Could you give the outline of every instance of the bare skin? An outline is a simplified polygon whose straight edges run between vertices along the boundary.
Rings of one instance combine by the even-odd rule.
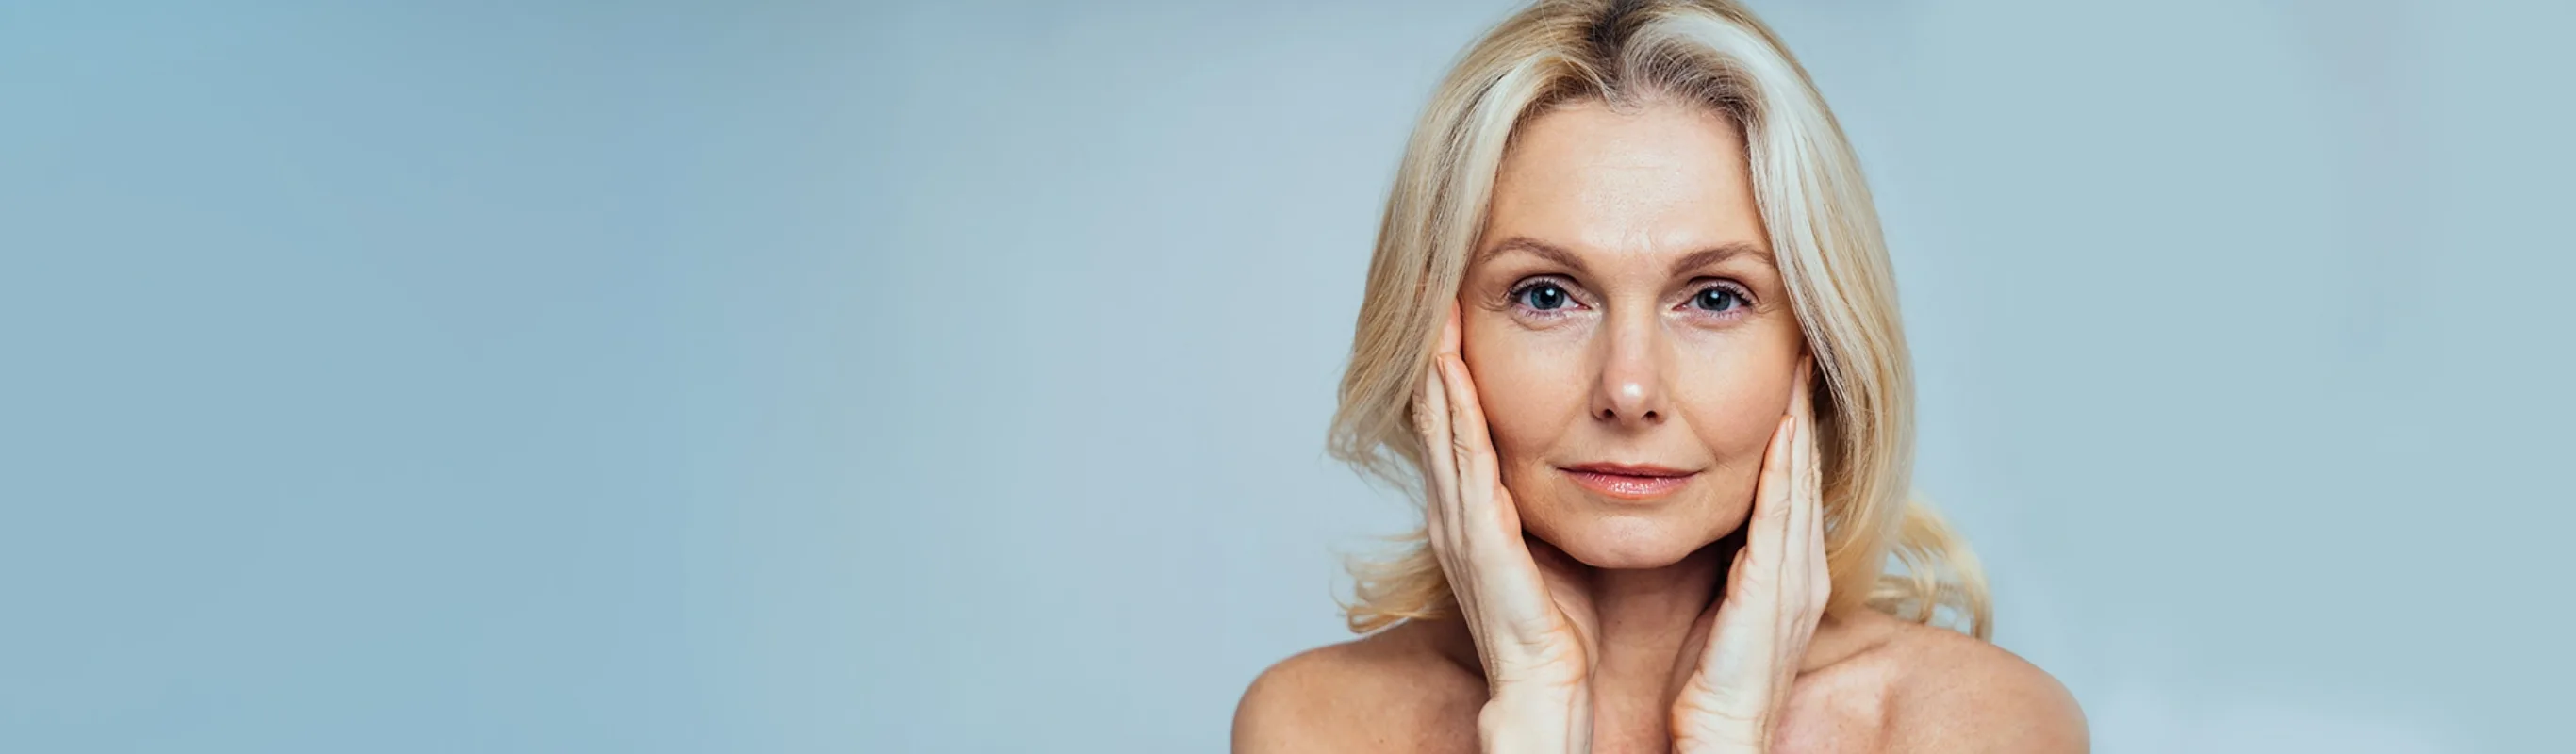
[[[1961,634],[1866,612],[1845,619],[1825,618],[1785,706],[1773,752],[2079,752],[2087,750],[2085,726],[2072,698],[2046,673],[2000,648]],[[1352,641],[1307,651],[1271,667],[1246,694],[1236,720],[1233,749],[1242,752],[1480,752],[1477,719],[1488,693],[1463,624],[1449,621],[1407,623]],[[1650,730],[1626,739],[1649,742],[1631,746],[1596,745],[1592,751],[1664,751]]]
[[[1714,112],[1669,102],[1625,113],[1593,101],[1556,108],[1527,122],[1503,160],[1483,237],[1442,333],[1436,368],[1417,393],[1415,424],[1429,453],[1427,519],[1432,547],[1459,602],[1454,618],[1407,623],[1372,636],[1303,653],[1270,669],[1246,692],[1235,721],[1237,751],[1682,751],[2084,751],[2081,713],[2052,677],[1989,643],[1865,610],[1828,616],[1820,484],[1812,411],[1812,360],[1765,238],[1736,126]]]

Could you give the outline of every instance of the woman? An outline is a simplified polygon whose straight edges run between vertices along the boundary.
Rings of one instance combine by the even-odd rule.
[[[1982,580],[1965,548],[1930,511],[1909,499],[1912,391],[1889,262],[1856,157],[1805,74],[1764,25],[1729,0],[1545,1],[1510,18],[1474,46],[1442,85],[1408,146],[1383,220],[1332,437],[1337,457],[1425,494],[1425,528],[1408,558],[1363,566],[1349,622],[1364,638],[1299,654],[1264,672],[1239,705],[1234,746],[1244,752],[1363,751],[2084,751],[2088,739],[2079,709],[2054,678],[1992,644]],[[1944,611],[1967,623],[1967,635],[1931,625]],[[1906,566],[1902,575],[1883,574],[1890,554]]]

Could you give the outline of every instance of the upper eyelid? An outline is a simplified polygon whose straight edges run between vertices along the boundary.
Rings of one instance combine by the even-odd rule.
[[[1725,289],[1750,301],[1755,297],[1750,286],[1736,281],[1719,278],[1710,278],[1695,282],[1689,289],[1691,295],[1695,296],[1713,287]]]
[[[1549,273],[1527,277],[1508,286],[1505,291],[1505,296],[1510,303],[1517,305],[1521,296],[1541,284],[1554,283],[1567,292],[1570,299],[1588,306],[1583,300],[1588,293],[1580,284],[1561,274]],[[1746,305],[1754,305],[1756,298],[1750,286],[1728,278],[1704,277],[1692,281],[1686,288],[1688,293],[1682,300],[1686,304],[1711,287],[1722,288],[1744,299]]]
[[[1752,308],[1757,306],[1759,302],[1749,286],[1726,280],[1711,280],[1704,284],[1693,287],[1690,294],[1684,301],[1684,306],[1688,306],[1695,302],[1701,294],[1713,288],[1721,289],[1738,298],[1740,302],[1736,308]]]
[[[1583,300],[1586,295],[1581,286],[1565,276],[1557,274],[1544,274],[1529,277],[1514,283],[1506,289],[1505,294],[1509,303],[1519,305],[1522,294],[1542,284],[1553,283],[1567,292],[1569,298],[1588,306]]]

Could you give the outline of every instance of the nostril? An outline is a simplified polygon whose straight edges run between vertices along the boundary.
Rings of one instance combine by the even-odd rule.
[[[1600,421],[1616,421],[1621,416],[1617,410],[1604,408],[1594,414]],[[1639,415],[1640,421],[1651,422],[1660,422],[1661,415],[1659,411],[1648,410]]]

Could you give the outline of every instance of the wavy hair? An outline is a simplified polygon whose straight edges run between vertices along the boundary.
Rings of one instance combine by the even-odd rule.
[[[1469,48],[1441,84],[1409,139],[1384,211],[1328,442],[1331,455],[1422,500],[1424,447],[1406,422],[1414,389],[1431,368],[1440,316],[1457,291],[1484,222],[1500,159],[1518,126],[1555,105],[1595,99],[1618,109],[1667,98],[1703,105],[1732,119],[1742,132],[1758,209],[1819,372],[1816,397],[1827,550],[1833,588],[1830,612],[1873,609],[1915,622],[1936,623],[1944,609],[1974,637],[1991,637],[1991,609],[1980,568],[1965,544],[1926,503],[1912,495],[1913,384],[1891,268],[1875,209],[1855,154],[1806,72],[1765,25],[1733,0],[1542,0],[1503,21]],[[1355,594],[1343,607],[1351,631],[1365,634],[1406,619],[1438,617],[1454,609],[1454,598],[1419,528],[1394,558],[1352,558]]]

